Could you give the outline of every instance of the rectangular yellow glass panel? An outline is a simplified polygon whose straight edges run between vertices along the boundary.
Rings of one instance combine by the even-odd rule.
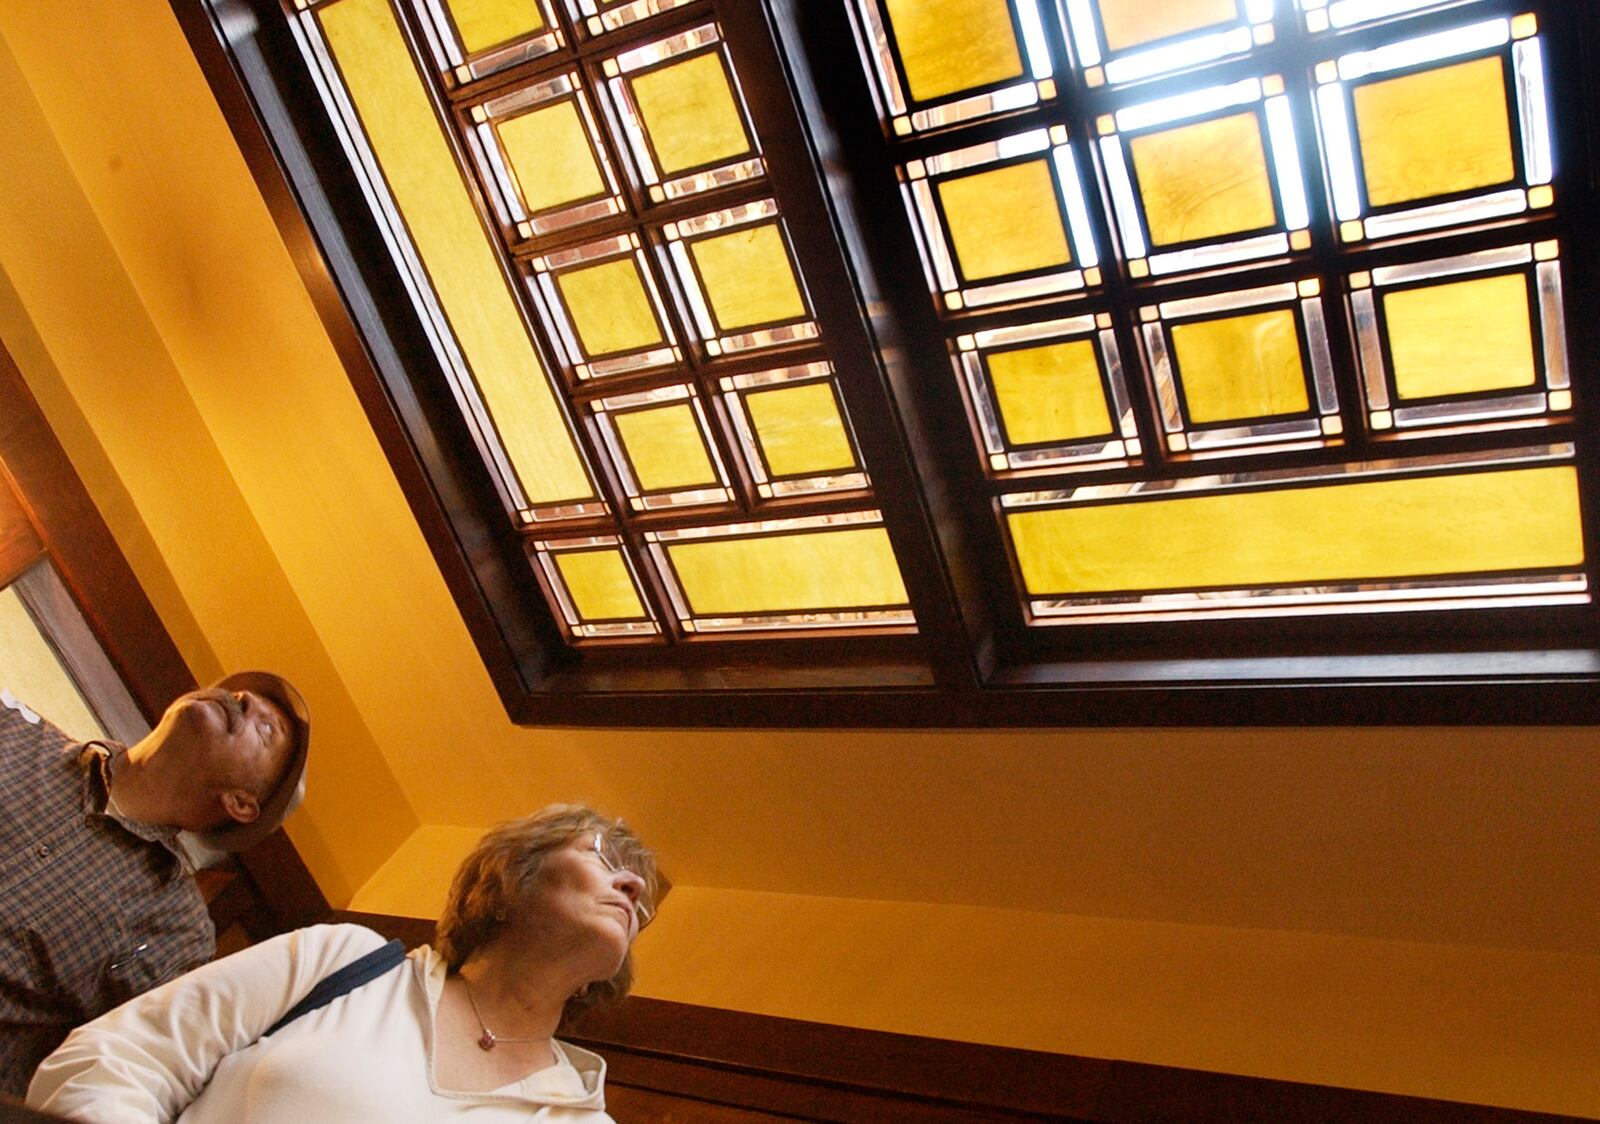
[[[855,457],[831,385],[824,383],[809,384],[752,392],[744,400],[762,450],[772,474],[779,477],[818,473],[855,467]]]
[[[937,187],[953,245],[966,280],[979,280],[1070,263],[1071,254],[1062,222],[1053,180],[1047,162],[1042,159],[937,182]]]
[[[635,258],[627,257],[557,274],[555,279],[585,351],[591,357],[633,351],[663,342],[663,337]]]
[[[621,552],[613,549],[553,554],[553,558],[580,619],[586,622],[599,620],[638,619],[647,617]]]
[[[1246,112],[1131,138],[1129,145],[1153,245],[1168,245],[1267,228],[1277,221],[1257,114]]]
[[[1179,377],[1191,421],[1197,424],[1302,412],[1309,408],[1295,315],[1286,308],[1252,314],[1176,325],[1170,329]]]
[[[1098,0],[1098,7],[1107,47],[1113,53],[1143,44],[1236,21],[1239,17],[1237,0]]]
[[[886,6],[900,54],[903,72],[913,100],[925,101],[1019,77],[1024,73],[1022,59],[1006,0],[886,0]]]
[[[469,55],[545,28],[545,20],[535,0],[448,0],[448,6],[453,17],[463,45]]]
[[[1505,183],[1513,178],[1515,171],[1502,59],[1494,56],[1357,86],[1352,93],[1365,182],[1370,205],[1381,206]]]
[[[731,159],[749,152],[750,146],[736,101],[719,53],[710,52],[642,74],[632,80],[632,92],[661,172],[667,174]]]
[[[990,377],[1009,442],[1021,445],[1049,442],[1065,442],[1108,434],[1112,427],[1094,344],[1084,339],[991,354],[987,358]]]
[[[668,545],[667,551],[693,614],[712,616],[773,612],[794,612],[904,605],[908,598],[886,533],[880,526],[742,539],[708,540]]]
[[[544,504],[593,498],[593,491],[569,430],[485,234],[386,0],[346,0],[317,10],[326,37],[394,197],[495,423],[507,454],[532,504]]]
[[[1398,397],[1408,399],[1530,386],[1537,380],[1526,278],[1521,274],[1507,274],[1387,293],[1382,298]]]
[[[695,416],[689,404],[679,404],[615,414],[613,419],[642,491],[653,492],[716,484],[717,479]]]
[[[1028,593],[1069,595],[1126,591],[1395,578],[1580,566],[1583,556],[1575,471],[1568,465],[1366,482],[1014,513],[1007,517]]]
[[[536,213],[605,194],[606,185],[575,103],[568,99],[504,121],[496,126],[500,144],[517,182],[528,211]]]
[[[794,320],[806,316],[806,309],[778,225],[771,222],[692,242],[688,247],[697,267],[714,319],[722,332],[754,325]]]

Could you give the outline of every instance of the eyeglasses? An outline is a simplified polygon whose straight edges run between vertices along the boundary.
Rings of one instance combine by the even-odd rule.
[[[615,874],[625,870],[636,875],[638,873],[627,866],[613,845],[602,831],[595,831],[593,837],[593,850],[610,873]],[[638,923],[638,931],[642,932],[653,919],[655,911],[653,904],[650,900],[647,886],[642,886],[639,891],[639,896],[633,900],[633,907]]]

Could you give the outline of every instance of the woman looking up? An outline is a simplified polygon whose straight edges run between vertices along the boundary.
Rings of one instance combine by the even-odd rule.
[[[278,1025],[324,978],[383,945],[376,933],[354,925],[317,926],[289,933],[198,969],[79,1028],[42,1064],[29,1089],[29,1103],[84,1121],[364,1124],[374,1120],[449,1121],[471,1113],[474,1121],[604,1122],[603,1059],[554,1038],[563,1019],[588,1006],[625,995],[631,982],[630,944],[652,916],[659,881],[653,856],[626,827],[579,805],[556,805],[491,830],[457,870],[437,932],[437,948],[420,947],[402,964],[312,1010]]]

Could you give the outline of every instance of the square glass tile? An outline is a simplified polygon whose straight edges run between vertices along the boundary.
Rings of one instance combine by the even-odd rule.
[[[1040,0],[854,0],[863,31],[861,39],[869,72],[877,83],[891,133],[903,136],[1029,106],[1056,95],[1051,52],[1043,26]]]
[[[1068,265],[1072,257],[1048,160],[1042,158],[937,181],[936,192],[962,277],[969,282]]]
[[[1269,75],[1123,107],[1096,120],[1100,149],[1132,279],[1209,268],[1310,249],[1309,211],[1298,151],[1293,111],[1281,76]]]
[[[732,497],[725,470],[714,448],[700,400],[691,386],[679,385],[591,401],[589,408],[596,420],[604,446],[611,455],[631,507],[637,511],[684,506],[727,503]]]
[[[1244,112],[1130,138],[1129,148],[1151,242],[1158,248],[1256,231],[1276,225],[1276,215],[1259,118],[1254,112]]]
[[[1315,98],[1340,240],[1349,243],[1494,220],[1548,207],[1554,203],[1552,146],[1549,130],[1542,47],[1532,13],[1457,26],[1343,55],[1317,64]]]
[[[656,203],[759,176],[765,172],[730,59],[715,24],[706,24],[604,60],[602,65],[624,137],[645,182],[651,201]]]
[[[1555,241],[1507,246],[1458,256],[1362,271],[1350,277],[1350,300],[1356,326],[1362,377],[1371,428],[1405,433],[1443,426],[1482,428],[1515,425],[1525,417],[1569,411],[1573,403],[1566,348],[1559,249]]]
[[[1064,126],[1032,131],[910,162],[903,170],[906,198],[923,236],[931,286],[940,291],[942,310],[959,310],[1032,299],[1100,283],[1099,260],[1082,185]]]
[[[625,206],[579,73],[572,71],[539,80],[468,106],[469,123],[463,134],[488,188],[488,194],[501,224],[508,229],[508,237],[526,239],[623,213]]]
[[[664,228],[669,254],[683,285],[706,351],[711,355],[769,347],[817,336],[775,202],[764,201],[669,224]]]
[[[843,403],[829,363],[822,362],[723,377],[719,387],[759,496],[766,498],[866,488],[868,480],[861,468]]]
[[[548,0],[409,0],[424,22],[435,63],[446,76],[447,84],[466,84],[562,48],[566,37],[556,22]]]
[[[558,615],[572,640],[625,640],[659,642],[660,628],[642,592],[635,566],[620,538],[614,535],[600,535],[586,538],[531,542],[528,549]]]
[[[1165,445],[1170,452],[1202,456],[1311,447],[1333,440],[1343,433],[1319,280],[1307,280],[1165,302],[1141,309],[1141,341],[1154,380]]]
[[[1193,423],[1200,424],[1306,412],[1309,408],[1305,371],[1294,314],[1289,308],[1178,324],[1171,328],[1173,354],[1187,414]]]
[[[977,437],[989,472],[1112,467],[1136,461],[1141,450],[1137,426],[1128,398],[1111,315],[1103,313],[977,332],[957,339],[957,365],[977,426]]]
[[[651,369],[681,362],[682,352],[671,337],[660,293],[636,235],[629,234],[535,257],[530,262],[539,304],[569,373],[578,380]]]
[[[1357,85],[1352,94],[1365,189],[1370,206],[1379,207],[1503,184],[1515,178],[1515,165],[1505,85],[1505,65],[1498,55]]]

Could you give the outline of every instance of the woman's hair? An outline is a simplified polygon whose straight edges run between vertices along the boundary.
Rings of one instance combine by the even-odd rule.
[[[497,825],[484,836],[455,873],[445,908],[437,924],[435,947],[452,972],[459,969],[474,952],[494,941],[532,887],[548,854],[584,832],[602,832],[625,866],[643,879],[652,902],[656,900],[660,881],[653,853],[619,820],[612,820],[581,804],[553,804],[532,815]],[[583,1010],[627,995],[632,983],[631,951],[613,978],[593,984],[565,1004],[564,1022]]]

